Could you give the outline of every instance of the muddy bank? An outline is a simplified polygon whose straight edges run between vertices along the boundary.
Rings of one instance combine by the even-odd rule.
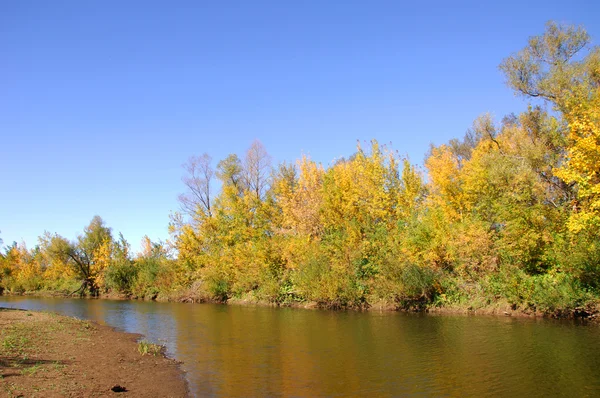
[[[0,308],[0,396],[49,397],[92,397],[115,396],[150,397],[185,397],[189,396],[186,382],[177,362],[154,351],[152,346],[140,346],[136,340],[141,336],[117,331],[109,327],[68,317],[47,313]]]

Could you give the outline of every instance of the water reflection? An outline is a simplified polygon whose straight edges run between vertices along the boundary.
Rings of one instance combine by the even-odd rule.
[[[405,395],[496,396],[550,395],[555,396],[590,396],[600,393],[600,341],[597,326],[580,326],[570,323],[503,318],[423,316],[419,315],[316,311],[288,309],[118,301],[47,299],[13,297],[0,297],[0,306],[50,310],[105,323],[127,331],[143,334],[149,339],[166,345],[168,353],[183,362],[192,391],[201,396],[401,396]]]

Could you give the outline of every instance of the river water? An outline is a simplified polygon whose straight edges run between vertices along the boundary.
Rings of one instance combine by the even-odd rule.
[[[37,310],[47,310],[103,323],[128,332],[141,333],[149,340],[165,345],[170,356],[182,361],[192,392],[198,396],[432,396],[569,396],[600,396],[600,327],[566,322],[498,317],[439,316],[395,313],[367,313],[257,307],[128,301],[11,297],[0,296],[0,306]]]

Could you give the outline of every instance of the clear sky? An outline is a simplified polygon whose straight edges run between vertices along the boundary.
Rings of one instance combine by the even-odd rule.
[[[178,208],[177,195],[183,190],[181,166],[189,156],[208,152],[216,161],[231,153],[242,154],[255,138],[261,140],[276,162],[293,161],[305,153],[327,166],[333,159],[353,154],[357,140],[378,140],[409,156],[413,163],[421,163],[430,143],[441,144],[454,137],[461,137],[477,116],[489,111],[498,119],[508,113],[521,111],[527,105],[507,88],[497,67],[503,58],[525,46],[528,36],[542,34],[546,20],[583,25],[599,45],[600,41],[600,1],[421,1],[245,1],[79,1],[0,0],[0,236],[6,244],[23,241],[31,248],[45,229],[73,240],[97,213],[117,232],[122,232],[136,249],[145,233],[153,239],[167,239],[168,214]]]

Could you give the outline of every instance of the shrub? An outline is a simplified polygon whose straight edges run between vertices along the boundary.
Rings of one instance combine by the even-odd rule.
[[[106,271],[105,276],[105,282],[108,289],[123,293],[130,294],[133,286],[137,278],[138,270],[131,262],[123,262],[123,263],[111,265]]]
[[[440,290],[439,277],[439,272],[429,267],[423,267],[412,264],[407,264],[402,266],[399,274],[400,290],[396,296],[396,300],[400,307],[404,309],[413,309],[420,310],[433,301]]]

